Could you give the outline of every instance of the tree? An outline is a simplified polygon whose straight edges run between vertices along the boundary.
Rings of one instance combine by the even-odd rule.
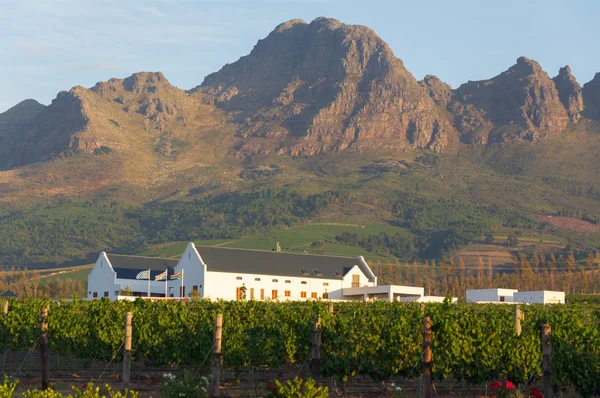
[[[127,286],[121,289],[120,291],[120,295],[125,296],[132,296],[133,294],[131,287],[128,284]]]
[[[495,239],[494,235],[491,233],[487,233],[485,236],[485,242],[486,244],[490,244],[494,243],[494,239]]]
[[[322,249],[324,245],[324,241],[322,240],[318,240],[313,242],[312,242],[311,246],[316,249],[318,250]]]
[[[519,240],[517,235],[513,233],[514,234],[509,235],[507,239],[507,245],[510,247],[517,247],[519,243]]]

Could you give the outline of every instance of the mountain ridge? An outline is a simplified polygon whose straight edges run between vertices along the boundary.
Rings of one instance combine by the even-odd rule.
[[[28,99],[0,116],[0,200],[46,197],[127,196],[128,200],[145,201],[199,194],[250,187],[255,182],[247,176],[271,175],[277,183],[298,178],[310,179],[331,172],[298,161],[313,158],[315,165],[345,152],[349,157],[410,162],[426,153],[452,155],[485,147],[499,159],[512,159],[512,153],[558,150],[566,133],[580,140],[591,140],[585,151],[593,147],[600,116],[600,73],[591,81],[580,85],[566,65],[552,79],[537,62],[522,56],[502,74],[481,81],[468,82],[455,89],[431,74],[418,81],[376,33],[365,26],[344,24],[334,19],[318,18],[313,21],[291,20],[278,25],[266,38],[259,40],[250,53],[206,77],[200,85],[187,91],[174,87],[161,72],[139,72],[123,79],[113,78],[89,88],[78,86],[60,93],[48,107]],[[499,170],[522,170],[503,163]],[[340,168],[329,160],[328,167]],[[441,170],[436,178],[446,178]]]

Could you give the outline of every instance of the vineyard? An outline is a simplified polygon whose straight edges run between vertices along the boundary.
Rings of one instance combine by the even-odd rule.
[[[332,313],[325,302],[289,302],[285,303],[244,301],[226,302],[192,301],[184,303],[172,302],[123,301],[111,302],[107,300],[61,302],[29,301],[11,301],[7,314],[0,314],[0,346],[3,352],[38,349],[40,334],[40,309],[48,307],[48,339],[51,351],[61,355],[73,355],[79,358],[121,361],[123,350],[125,313],[133,312],[132,360],[195,369],[207,374],[211,364],[206,359],[213,346],[215,314],[223,314],[222,348],[224,368],[238,371],[250,369],[279,368],[294,364],[303,365],[310,359],[314,317],[320,317],[322,335],[320,377],[346,381],[365,376],[379,382],[419,376],[423,339],[422,323],[424,315],[431,318],[433,364],[432,375],[434,380],[451,379],[475,385],[495,380],[510,380],[520,385],[540,381],[542,371],[541,327],[545,322],[552,326],[552,383],[558,388],[568,385],[583,396],[592,396],[600,392],[600,305],[586,303],[562,306],[522,305],[521,335],[515,334],[513,305],[371,303],[336,303]]]

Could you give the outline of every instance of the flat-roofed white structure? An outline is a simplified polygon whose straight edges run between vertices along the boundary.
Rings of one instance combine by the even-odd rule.
[[[514,294],[513,301],[518,303],[537,304],[565,304],[565,293],[557,291],[527,291],[525,292],[518,292]]]
[[[422,297],[424,294],[424,288],[422,287],[403,286],[395,285],[381,285],[379,286],[367,286],[351,288],[344,288],[343,295],[345,299],[364,300],[366,301],[373,300],[397,301],[401,297],[406,297],[415,296]]]
[[[484,303],[485,302],[513,302],[514,294],[518,292],[518,290],[513,289],[494,288],[490,289],[482,289],[466,290],[466,302]]]

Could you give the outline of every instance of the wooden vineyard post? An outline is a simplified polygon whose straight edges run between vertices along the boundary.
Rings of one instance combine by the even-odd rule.
[[[522,331],[521,324],[522,319],[523,321],[523,314],[518,304],[516,304],[514,308],[514,316],[515,332],[517,336],[521,336],[520,335]]]
[[[553,390],[551,380],[551,374],[552,376],[551,367],[552,350],[551,337],[551,326],[548,324],[542,324],[542,333],[541,337],[542,343],[543,367],[543,394],[544,398],[553,398]]]
[[[328,310],[329,314],[334,314],[334,304],[333,302],[329,302],[329,306]]]
[[[48,349],[47,324],[48,308],[41,308],[41,325],[40,330],[41,334],[40,339],[41,369],[41,389],[45,391],[48,387]]]
[[[132,312],[127,312],[125,319],[125,335],[123,365],[123,374],[122,376],[123,388],[128,388],[130,381],[130,371],[131,359],[132,337]]]
[[[431,330],[430,317],[426,316],[423,319],[423,385],[422,389],[424,398],[431,398],[432,394],[432,353],[431,349],[432,341],[432,334]]]
[[[221,352],[222,336],[222,314],[218,314],[215,321],[214,340],[213,356],[212,369],[212,380],[210,388],[210,397],[219,397],[220,395],[219,386],[220,388],[220,380],[223,361]]]
[[[4,300],[3,305],[3,313],[6,314],[8,313],[9,306],[9,302],[8,300]]]
[[[315,317],[313,328],[312,348],[311,355],[312,359],[311,363],[311,367],[312,377],[316,380],[318,379],[320,372],[320,365],[321,357],[320,352],[321,340],[321,336],[320,319],[317,317]]]

